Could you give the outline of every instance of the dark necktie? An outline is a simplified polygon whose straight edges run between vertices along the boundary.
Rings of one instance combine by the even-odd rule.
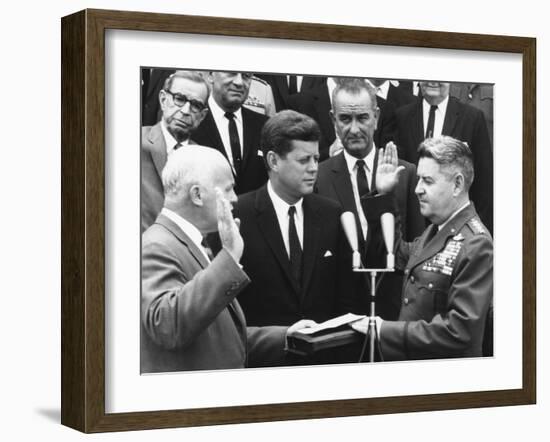
[[[289,245],[289,255],[291,270],[294,277],[300,288],[301,283],[301,279],[302,255],[302,251],[299,240],[295,223],[295,216],[296,210],[295,206],[290,206],[288,211],[289,217],[289,227],[288,231]]]
[[[228,126],[230,142],[230,145],[232,153],[233,165],[236,175],[239,176],[240,172],[242,158],[241,157],[241,150],[239,136],[236,125],[234,113],[226,112],[225,116],[228,120]]]
[[[365,166],[365,160],[356,160],[356,169],[357,167],[356,175],[357,185],[359,196],[360,198],[365,195],[369,193],[369,187],[367,178],[364,166]]]
[[[435,113],[438,108],[439,107],[435,105],[431,105],[430,108],[428,122],[426,131],[425,136],[425,138],[432,138],[434,133],[435,115]]]
[[[201,242],[201,245],[204,249],[210,261],[212,261],[214,257],[213,253],[207,242],[206,238],[204,236]]]
[[[288,87],[289,91],[289,95],[297,94],[298,93],[297,82],[297,76],[295,75],[289,75],[289,85]]]

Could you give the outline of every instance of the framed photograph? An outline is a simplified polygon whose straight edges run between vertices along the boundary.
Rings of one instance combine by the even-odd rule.
[[[483,35],[98,10],[87,10],[62,18],[62,423],[84,432],[115,431],[529,404],[536,402],[536,187],[536,83],[535,38]],[[450,356],[444,352],[420,356],[409,348],[398,360],[370,363],[359,355],[363,337],[338,328],[330,341],[353,348],[352,355],[315,359],[309,352],[327,352],[327,339],[286,340],[285,354],[295,355],[278,363],[252,363],[253,349],[241,349],[237,360],[227,334],[198,344],[176,346],[169,361],[161,354],[147,353],[147,339],[162,341],[146,325],[165,313],[155,309],[155,316],[144,321],[143,307],[149,288],[150,269],[146,267],[148,232],[163,206],[147,207],[143,150],[155,132],[163,141],[163,165],[188,140],[214,148],[234,180],[238,196],[263,188],[268,175],[251,185],[240,178],[241,164],[269,167],[276,154],[260,141],[260,126],[249,148],[245,118],[275,122],[282,109],[291,109],[317,123],[320,135],[316,140],[315,170],[345,147],[345,131],[334,100],[359,81],[379,103],[372,137],[377,148],[395,140],[399,156],[415,164],[416,144],[436,132],[461,138],[473,152],[476,189],[469,192],[481,221],[470,228],[491,231],[492,326],[478,352]],[[436,89],[445,95],[445,109],[473,109],[476,131],[448,132],[424,114],[430,135],[422,129],[411,150],[405,149],[403,125],[412,125],[416,103],[420,107]],[[207,100],[217,100],[227,79],[246,89],[238,108],[242,126],[221,135],[218,148],[206,140],[213,131],[199,132],[209,117],[214,126],[217,106]],[[280,319],[267,319],[248,292],[236,295],[245,313],[228,308],[233,319],[242,314],[250,326],[292,325]],[[243,230],[250,230],[238,201],[245,246],[242,269],[254,281],[257,271]],[[326,264],[317,290],[325,290],[335,282]],[[196,118],[171,124],[170,115],[182,109]],[[222,260],[197,246],[206,267]],[[389,88],[399,88],[405,103],[390,104]],[[337,315],[311,310],[318,323]],[[320,258],[338,257],[335,247],[320,251]],[[408,234],[412,221],[404,222],[403,236],[415,236],[424,230]],[[179,90],[176,81],[191,82],[195,89]],[[230,152],[235,138],[243,150],[236,156]],[[268,288],[258,290],[254,297],[268,296]],[[433,272],[440,265],[435,260],[425,270]],[[323,193],[316,171],[316,191]],[[309,241],[305,219],[303,241]],[[218,267],[226,272],[228,260]],[[201,316],[193,309],[191,319]],[[464,239],[456,233],[454,243]],[[444,261],[440,273],[448,272]]]

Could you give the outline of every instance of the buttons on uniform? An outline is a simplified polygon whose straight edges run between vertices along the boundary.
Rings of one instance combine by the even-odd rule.
[[[431,283],[429,283],[428,286],[429,289],[432,289],[433,288],[433,284]]]
[[[455,227],[454,229],[453,227],[451,230],[451,233],[455,233],[456,231]]]
[[[404,298],[403,302],[405,304],[403,305],[408,305],[409,301],[409,300],[408,298]]]
[[[405,275],[407,276],[409,273],[409,269],[406,269],[404,272]]]
[[[411,283],[415,284],[413,283],[415,283],[415,278],[416,277],[412,276],[410,278]]]

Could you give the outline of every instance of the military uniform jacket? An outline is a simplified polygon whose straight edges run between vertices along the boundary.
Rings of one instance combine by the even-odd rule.
[[[397,238],[396,266],[404,271],[405,276],[402,292],[402,305],[398,321],[383,321],[380,332],[381,348],[385,360],[421,359],[482,356],[482,344],[487,313],[493,298],[493,248],[492,239],[486,228],[481,222],[471,202],[440,230],[434,225],[429,226],[423,234],[412,243],[407,243]]]

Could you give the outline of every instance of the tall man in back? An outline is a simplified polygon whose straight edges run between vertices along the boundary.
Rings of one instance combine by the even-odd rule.
[[[337,134],[344,148],[342,152],[320,164],[317,188],[319,194],[337,201],[345,211],[350,211],[355,215],[360,249],[366,267],[377,268],[385,266],[385,249],[374,229],[369,231],[366,217],[361,206],[360,199],[364,195],[377,193],[376,172],[378,152],[374,142],[374,137],[379,115],[375,90],[372,85],[361,79],[348,79],[341,82],[333,92],[331,117]],[[404,167],[394,192],[399,210],[403,237],[411,241],[424,230],[424,220],[420,213],[417,199],[414,193],[416,182],[416,169],[414,165],[404,161],[399,162]],[[397,319],[401,302],[399,294],[402,281],[402,274],[386,274],[378,292],[377,305],[378,312],[383,318]],[[358,303],[358,313],[369,313],[365,287]],[[355,275],[356,284],[361,287],[363,279],[361,275]],[[380,227],[376,224],[373,229]]]
[[[470,197],[480,217],[491,233],[493,229],[493,160],[492,149],[487,125],[482,111],[449,95],[450,83],[431,81],[423,81],[419,83],[423,98],[400,108],[396,112],[396,121],[397,125],[395,140],[400,158],[415,164],[419,163],[418,147],[424,139],[443,135],[447,135],[467,143],[473,155],[475,178],[470,190]]]
[[[250,281],[239,264],[244,245],[236,223],[231,214],[231,205],[237,200],[233,190],[234,182],[229,166],[221,154],[213,149],[191,145],[172,154],[162,174],[165,197],[164,207],[153,225],[142,236],[141,357],[141,373],[192,370],[241,368],[251,365],[257,366],[280,365],[285,359],[285,337],[297,329],[311,325],[312,321],[300,321],[292,327],[248,327],[236,297]],[[219,230],[222,248],[215,258],[211,259],[202,240],[207,234]]]
[[[194,139],[199,144],[217,149],[224,155],[231,166],[236,181],[235,190],[238,195],[258,188],[267,182],[267,176],[259,146],[261,130],[268,117],[242,106],[248,97],[253,76],[252,73],[240,72],[209,72],[206,76],[211,87],[212,93],[208,101],[210,111],[194,135]]]
[[[351,251],[346,242],[340,223],[341,209],[337,203],[313,193],[317,173],[319,156],[318,145],[320,134],[316,121],[289,109],[278,113],[269,120],[263,128],[261,144],[269,175],[268,183],[256,191],[240,196],[235,211],[241,222],[241,230],[245,243],[242,261],[243,268],[251,278],[251,283],[242,293],[239,298],[249,322],[254,325],[288,325],[304,317],[320,322],[352,310],[353,294],[350,287],[351,271]]]
[[[141,234],[145,231],[155,220],[163,205],[164,199],[164,192],[161,177],[162,171],[169,157],[176,149],[195,143],[190,137],[208,112],[206,105],[209,94],[208,85],[199,73],[191,71],[177,71],[166,79],[163,87],[158,96],[162,112],[162,119],[153,126],[146,126],[142,128],[141,141]]]

